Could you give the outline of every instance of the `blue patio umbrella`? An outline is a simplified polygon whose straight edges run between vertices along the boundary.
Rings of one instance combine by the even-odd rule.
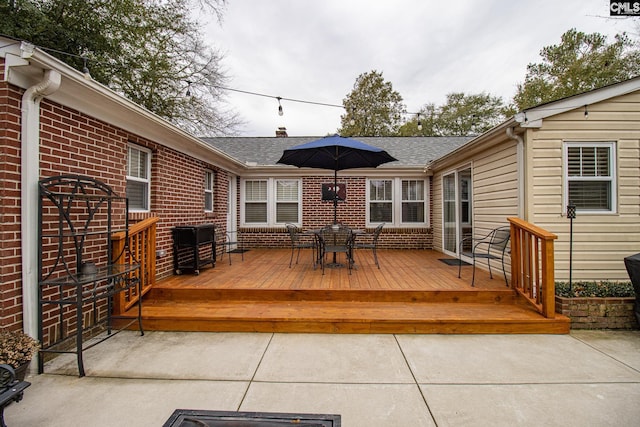
[[[337,223],[337,203],[339,198],[337,192],[337,172],[341,170],[359,168],[375,168],[382,164],[397,160],[382,149],[364,143],[354,139],[333,135],[285,149],[278,163],[302,167],[334,170],[334,224]]]

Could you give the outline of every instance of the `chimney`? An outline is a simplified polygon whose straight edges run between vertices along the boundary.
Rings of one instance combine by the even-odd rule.
[[[280,138],[284,138],[288,137],[287,130],[286,132],[286,127],[279,127],[276,131],[276,137]]]

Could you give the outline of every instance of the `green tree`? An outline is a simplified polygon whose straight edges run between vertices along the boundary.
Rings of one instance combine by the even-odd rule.
[[[415,135],[428,136],[463,136],[480,134],[502,122],[512,111],[504,105],[502,98],[483,93],[477,94],[465,94],[461,92],[447,94],[446,104],[437,107],[433,104],[427,104],[419,111],[420,115],[413,117],[402,126],[399,133],[402,136],[411,136]],[[418,120],[420,121],[421,129],[418,128]]]
[[[382,72],[374,70],[368,73],[363,73],[357,78],[353,89],[342,102],[346,112],[341,117],[341,127],[338,131],[341,136],[391,136],[396,135],[400,126],[405,109],[401,96],[398,92],[394,91],[391,83],[384,80]]]
[[[513,101],[520,110],[594,89],[632,78],[640,74],[640,51],[626,34],[615,35],[615,42],[608,44],[607,37],[598,33],[587,34],[571,29],[562,35],[560,44],[544,47],[541,51],[542,63],[529,63],[524,83],[519,84]]]
[[[0,33],[28,41],[46,50],[63,61],[78,69],[88,68],[93,79],[107,86],[140,105],[191,132],[205,134],[227,134],[233,132],[238,123],[236,115],[224,109],[218,87],[223,85],[225,77],[220,69],[221,55],[214,49],[205,45],[200,34],[200,28],[191,15],[196,3],[188,0],[15,0],[0,4]],[[226,0],[201,0],[196,4],[220,15]]]

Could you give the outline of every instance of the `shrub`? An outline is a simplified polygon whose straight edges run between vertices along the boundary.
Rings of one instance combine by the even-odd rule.
[[[555,292],[557,296],[570,298],[601,297],[635,297],[634,289],[631,282],[595,281],[588,281],[586,282],[573,282],[570,291],[568,282],[555,282]]]

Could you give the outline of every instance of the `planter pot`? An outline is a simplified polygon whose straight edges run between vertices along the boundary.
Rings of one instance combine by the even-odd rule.
[[[557,313],[567,316],[571,319],[571,329],[612,329],[625,330],[638,329],[639,323],[635,317],[634,312],[634,305],[637,299],[632,297],[626,298],[569,298],[556,296],[555,300]]]
[[[23,382],[25,378],[30,364],[30,361],[22,364],[18,366],[18,367],[14,369],[16,378],[17,379]]]

